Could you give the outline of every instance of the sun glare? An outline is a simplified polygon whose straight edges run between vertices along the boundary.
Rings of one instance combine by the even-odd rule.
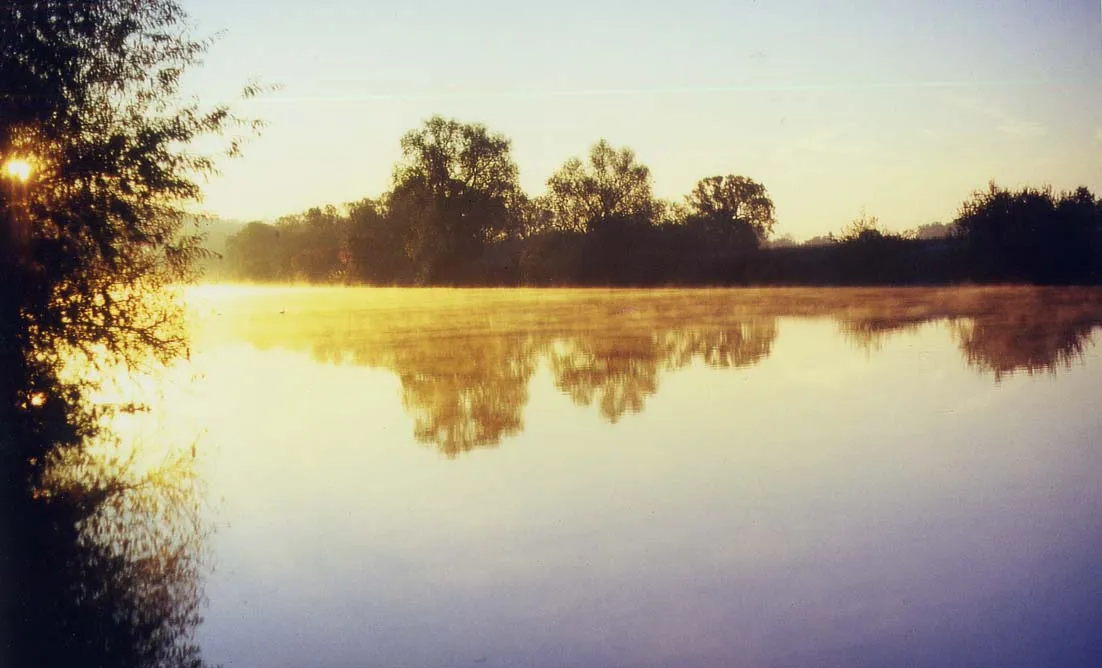
[[[12,158],[4,166],[4,173],[10,178],[25,182],[29,179],[32,170],[30,162],[24,159]]]

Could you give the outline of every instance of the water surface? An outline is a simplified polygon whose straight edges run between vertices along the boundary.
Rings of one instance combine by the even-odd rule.
[[[201,470],[209,497],[216,570],[206,583],[209,607],[199,635],[206,659],[229,666],[1079,666],[1102,665],[1102,416],[1102,361],[1092,339],[1102,321],[1102,291],[1023,289],[585,291],[205,288],[191,292],[194,345],[188,371],[164,390],[174,430],[203,428]]]

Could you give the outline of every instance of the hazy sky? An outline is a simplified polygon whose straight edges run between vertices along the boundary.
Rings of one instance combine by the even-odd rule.
[[[540,4],[501,0],[373,2],[369,0],[182,0],[201,35],[225,31],[188,87],[207,101],[229,100],[252,77],[283,88],[238,108],[269,123],[264,133],[206,187],[205,210],[236,219],[270,218],[318,205],[375,196],[387,190],[401,135],[435,113],[485,124],[511,138],[523,185],[532,195],[543,191],[547,177],[570,156],[583,154],[599,138],[632,147],[652,171],[657,195],[680,199],[701,176],[735,173],[763,182],[777,205],[778,233],[804,238],[839,228],[865,209],[893,230],[953,217],[963,198],[992,179],[1006,185],[1050,183],[1059,190],[1083,184],[1102,192],[1102,4],[1097,0],[910,1],[708,0],[561,0]]]

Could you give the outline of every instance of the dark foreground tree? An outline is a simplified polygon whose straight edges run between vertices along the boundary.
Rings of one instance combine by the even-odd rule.
[[[213,158],[188,151],[194,139],[242,127],[225,106],[208,109],[180,101],[177,87],[184,72],[197,63],[207,44],[187,37],[184,11],[172,0],[33,0],[0,5],[0,161],[5,165],[0,193],[0,516],[0,607],[0,664],[7,666],[120,665],[195,666],[200,660],[189,638],[196,618],[182,588],[166,588],[159,613],[148,614],[142,599],[117,589],[112,596],[91,595],[103,582],[81,581],[78,560],[104,549],[89,521],[106,498],[92,489],[53,492],[60,463],[78,458],[88,441],[102,436],[105,409],[87,403],[93,372],[66,376],[65,369],[91,369],[169,360],[186,349],[176,307],[164,288],[189,276],[191,263],[200,253],[197,235],[185,233],[183,205],[199,196],[198,178],[213,169]],[[107,606],[94,613],[87,607],[70,619],[99,620],[111,627],[65,622],[67,606]],[[67,545],[74,551],[64,574],[42,565],[55,564]],[[124,550],[114,568],[129,569]],[[236,140],[229,140],[227,151],[236,153]],[[89,479],[77,477],[73,484],[82,487]]]

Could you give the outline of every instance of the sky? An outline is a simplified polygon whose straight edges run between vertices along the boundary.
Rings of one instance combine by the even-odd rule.
[[[229,218],[254,221],[374,196],[388,190],[401,136],[435,114],[484,124],[510,138],[522,185],[532,196],[544,191],[547,178],[571,156],[583,156],[599,138],[632,149],[651,170],[657,196],[680,200],[701,177],[724,174],[744,175],[765,185],[776,204],[777,233],[803,239],[839,229],[865,211],[890,231],[953,218],[963,200],[992,180],[1009,187],[1050,184],[1059,191],[1085,185],[1102,194],[1102,2],[1098,0],[907,0],[677,0],[562,0],[541,4],[500,0],[375,2],[370,0],[181,0],[198,36],[218,35],[201,68],[189,74],[184,89],[204,102],[232,102],[251,79],[280,88],[234,106],[240,113],[267,121],[262,135],[246,143],[244,157],[222,163],[221,174],[207,182],[202,210]]]

